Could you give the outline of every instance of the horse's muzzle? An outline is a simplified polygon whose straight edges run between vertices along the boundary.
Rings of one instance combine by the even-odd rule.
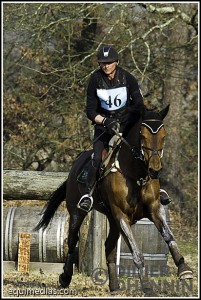
[[[157,171],[151,168],[149,168],[149,177],[152,179],[158,179],[159,171]]]

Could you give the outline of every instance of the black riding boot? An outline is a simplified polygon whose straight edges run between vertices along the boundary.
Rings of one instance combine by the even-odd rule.
[[[91,210],[93,203],[92,190],[96,182],[97,173],[97,169],[93,164],[93,160],[92,163],[90,166],[87,177],[86,184],[86,194],[82,196],[77,206],[77,207],[86,212],[88,212]]]
[[[160,189],[160,201],[162,205],[168,205],[172,200],[170,198],[168,194],[164,189]]]

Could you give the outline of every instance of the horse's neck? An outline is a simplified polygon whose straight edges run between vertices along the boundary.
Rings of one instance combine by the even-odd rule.
[[[139,149],[140,147],[140,130],[141,120],[139,120],[130,130],[126,138],[127,141],[130,145],[135,147]]]
[[[142,168],[139,167],[139,159],[136,159],[133,153],[132,148],[136,150],[138,153],[140,150],[140,128],[141,120],[134,125],[130,128],[128,135],[125,137],[126,141],[128,144],[122,143],[121,148],[119,154],[119,159],[120,167],[124,174],[126,174],[134,179],[136,176],[136,180],[139,176],[143,176],[142,172],[143,172]],[[130,146],[128,146],[129,143]]]

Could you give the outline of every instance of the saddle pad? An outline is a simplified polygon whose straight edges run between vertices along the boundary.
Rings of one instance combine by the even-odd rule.
[[[99,171],[100,172],[102,173],[104,169],[105,169],[109,162],[113,152],[118,144],[122,141],[121,140],[119,137],[115,136],[109,141],[109,149],[103,149],[102,156],[102,160]],[[81,171],[77,177],[77,182],[84,184],[86,184],[86,182],[90,166],[93,153],[92,153],[85,162],[83,166]]]
[[[109,142],[109,150],[105,156],[102,161],[101,168],[103,171],[106,168],[110,161],[110,159],[113,153],[116,148],[116,146],[118,146],[121,142],[121,138],[117,136],[113,136]]]
[[[77,178],[77,182],[84,184],[86,184],[87,177],[89,170],[89,168],[91,164],[91,159],[87,161],[86,162],[83,167],[83,168]]]

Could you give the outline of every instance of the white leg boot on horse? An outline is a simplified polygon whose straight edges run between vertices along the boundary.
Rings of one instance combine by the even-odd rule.
[[[97,170],[98,170],[95,166],[94,168],[93,160],[92,162],[89,169],[86,182],[86,194],[83,195],[77,205],[78,208],[86,212],[87,213],[92,209],[93,201],[93,196],[92,198],[93,191],[95,187],[97,178]]]

